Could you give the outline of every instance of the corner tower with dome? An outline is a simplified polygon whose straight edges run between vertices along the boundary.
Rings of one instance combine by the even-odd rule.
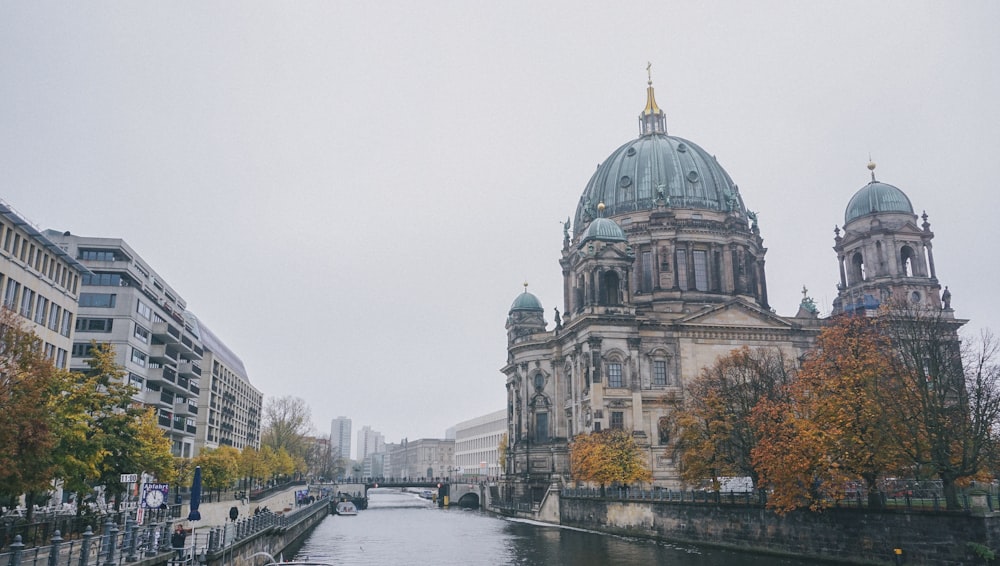
[[[601,163],[581,194],[572,222],[565,226],[560,262],[564,283],[561,315],[557,308],[553,328],[547,328],[541,301],[526,291],[513,302],[508,319],[508,358],[504,368],[508,398],[508,450],[505,465],[507,497],[540,501],[549,487],[570,484],[569,441],[576,435],[613,428],[631,431],[647,457],[657,485],[676,487],[680,482],[668,425],[674,408],[683,395],[683,385],[732,349],[745,345],[779,348],[794,360],[812,343],[822,324],[813,309],[799,309],[799,315],[787,318],[773,313],[768,302],[763,239],[755,214],[747,209],[739,189],[716,159],[694,142],[668,134],[665,115],[658,105],[651,80],[639,120],[640,136],[619,146]]]

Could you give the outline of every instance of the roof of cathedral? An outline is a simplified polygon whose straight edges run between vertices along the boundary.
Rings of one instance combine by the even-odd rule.
[[[591,240],[610,241],[623,242],[627,240],[623,231],[617,223],[610,219],[601,217],[593,220],[587,229],[586,233],[582,239],[581,244],[587,241]]]
[[[523,293],[519,295],[513,302],[510,308],[509,312],[512,313],[516,311],[532,311],[545,312],[538,298],[527,291],[527,284],[525,284],[525,289]]]
[[[866,215],[883,212],[897,212],[913,214],[914,211],[908,197],[898,187],[877,181],[874,174],[875,164],[870,162],[868,167],[872,174],[872,181],[856,192],[849,202],[845,211],[845,224],[853,220]]]
[[[726,212],[736,210],[746,212],[736,185],[714,157],[697,145],[683,138],[667,135],[665,116],[655,100],[651,80],[647,89],[647,104],[639,116],[641,128],[639,137],[620,146],[599,166],[587,185],[578,205],[575,225],[579,234],[592,218],[597,218],[594,207],[601,201],[607,206],[605,215],[610,217],[631,211],[654,209],[661,198],[666,206],[672,208],[702,209]]]

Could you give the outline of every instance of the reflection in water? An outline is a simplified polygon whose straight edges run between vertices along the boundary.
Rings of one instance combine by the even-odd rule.
[[[416,495],[393,490],[380,489],[370,491],[369,508],[352,517],[330,516],[311,533],[299,552],[299,556],[339,564],[362,565],[368,564],[445,565],[589,566],[596,565],[669,564],[679,566],[719,566],[737,564],[751,566],[775,565],[802,566],[808,562],[733,553],[720,550],[680,546],[640,539],[632,539],[526,521],[507,520],[482,512],[454,508],[443,510]]]

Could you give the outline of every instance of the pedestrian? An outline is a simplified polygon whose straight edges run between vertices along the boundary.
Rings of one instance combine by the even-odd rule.
[[[171,537],[171,546],[177,553],[177,560],[184,560],[184,554],[185,540],[187,536],[182,524],[178,524],[174,532]]]

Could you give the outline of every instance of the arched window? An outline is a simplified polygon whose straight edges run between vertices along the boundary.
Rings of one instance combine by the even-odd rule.
[[[860,252],[856,252],[852,257],[852,283],[858,283],[865,280],[865,272],[863,256]]]
[[[621,301],[620,298],[620,286],[618,273],[614,271],[607,271],[601,275],[601,283],[599,304],[604,305],[619,305]]]
[[[903,246],[900,251],[901,269],[902,274],[907,277],[911,277],[915,275],[914,262],[916,255],[913,249],[909,246]]]

